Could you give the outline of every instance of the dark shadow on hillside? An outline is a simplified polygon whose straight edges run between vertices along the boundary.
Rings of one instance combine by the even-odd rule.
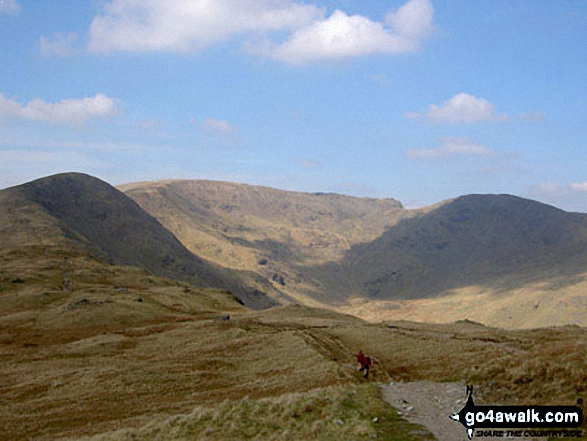
[[[264,284],[270,289],[270,283],[253,273],[234,271],[218,267],[194,255],[169,231],[131,199],[110,185],[94,177],[77,173],[67,173],[44,178],[4,191],[19,192],[28,200],[37,204],[58,221],[63,234],[75,240],[101,260],[114,264],[132,265],[143,268],[156,275],[204,287],[214,287],[227,289],[238,295],[247,306],[255,308],[271,307],[276,303],[256,287]]]
[[[315,295],[320,300],[330,302],[343,300],[353,295],[376,299],[410,299],[432,297],[445,291],[475,285],[482,285],[497,291],[505,291],[531,282],[544,281],[557,289],[577,283],[587,268],[587,215],[566,212],[544,204],[508,195],[469,195],[453,200],[429,212],[401,221],[372,242],[353,246],[341,261],[315,267],[299,268],[309,278],[317,281],[321,292]]]

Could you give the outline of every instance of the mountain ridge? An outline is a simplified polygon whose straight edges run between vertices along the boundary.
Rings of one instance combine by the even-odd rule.
[[[273,285],[301,303],[340,309],[350,313],[359,313],[365,305],[356,310],[349,306],[360,299],[385,302],[379,314],[369,314],[370,319],[401,318],[401,311],[413,313],[411,306],[397,308],[397,302],[444,299],[466,290],[474,300],[487,291],[499,296],[512,296],[512,308],[519,308],[522,303],[537,303],[552,290],[569,311],[576,302],[576,292],[584,281],[587,270],[587,214],[570,213],[542,203],[506,194],[474,194],[457,197],[418,209],[406,209],[399,203],[393,207],[380,200],[337,196],[332,199],[347,200],[354,211],[333,213],[324,205],[310,205],[320,202],[312,193],[286,192],[239,184],[183,180],[148,183],[127,186],[127,193],[171,230],[189,247],[198,247],[212,261],[234,268],[244,265],[269,280]],[[525,309],[520,323],[530,326],[536,321],[534,311]],[[310,202],[297,210],[291,208],[299,196]],[[464,316],[452,317],[449,311],[437,317],[443,321],[468,318]],[[352,204],[364,203],[364,212]],[[498,318],[492,318],[491,324],[499,325]],[[434,320],[430,313],[425,320]]]
[[[229,289],[239,295],[244,302],[254,307],[266,307],[277,303],[248,283],[256,277],[217,267],[188,251],[175,236],[131,199],[107,183],[91,176],[78,173],[64,173],[43,178],[1,191],[6,195],[4,199],[17,197],[23,202],[32,203],[41,208],[50,224],[52,218],[56,220],[51,234],[58,235],[58,231],[68,239],[67,245],[89,253],[98,259],[111,264],[133,265],[145,269],[158,276],[179,280],[203,287],[213,287]]]
[[[587,323],[587,317],[574,311],[585,300],[582,288],[587,288],[587,214],[566,212],[548,205],[511,195],[465,195],[419,209],[406,209],[395,199],[360,198],[336,194],[290,192],[264,187],[219,181],[173,180],[125,184],[120,187],[125,193],[91,176],[73,173],[52,176],[0,191],[0,208],[4,214],[0,228],[5,250],[23,245],[70,247],[107,263],[133,265],[157,275],[204,287],[218,287],[237,293],[248,306],[259,308],[295,303],[338,310],[374,320],[407,316],[428,321],[476,320],[499,326],[500,316],[509,317],[508,326],[533,326],[537,320],[557,324]],[[554,312],[535,311],[539,304],[555,306]],[[472,305],[470,315],[458,305]],[[517,311],[511,314],[497,313],[505,308]]]

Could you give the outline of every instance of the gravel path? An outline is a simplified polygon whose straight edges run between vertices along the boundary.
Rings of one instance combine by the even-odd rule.
[[[466,386],[464,382],[446,383],[440,383],[428,381],[409,382],[411,383],[392,382],[391,384],[382,386],[384,400],[397,409],[399,413],[409,421],[425,426],[439,441],[468,441],[466,431],[462,424],[449,418],[449,416],[461,410],[466,402]],[[508,438],[481,438],[473,436],[473,440],[478,439],[496,440]],[[514,438],[519,441],[530,438]]]

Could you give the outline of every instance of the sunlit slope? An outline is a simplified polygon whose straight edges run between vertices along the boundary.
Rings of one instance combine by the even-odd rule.
[[[268,306],[274,303],[254,284],[255,274],[237,273],[209,263],[187,250],[176,237],[128,197],[105,182],[87,175],[73,173],[52,176],[1,191],[0,196],[2,250],[5,252],[13,248],[21,251],[29,246],[43,247],[49,245],[86,254],[106,263],[130,265],[145,269],[155,275],[183,281],[202,287],[217,287],[232,290],[251,306],[260,307]],[[265,284],[267,289],[271,289],[270,284]]]
[[[304,265],[317,265],[341,259],[352,245],[373,240],[400,219],[411,214],[394,199],[359,198],[334,194],[314,194],[283,191],[265,187],[212,181],[160,181],[124,185],[119,187],[177,236],[188,249],[214,263],[230,268],[254,271],[269,281],[276,288],[305,303],[313,303],[312,293],[321,288],[299,268]]]
[[[404,210],[397,201],[356,198],[337,195],[296,193],[240,184],[206,181],[163,181],[150,183],[129,184],[121,188],[167,227],[191,250],[222,266],[253,271],[278,289],[305,304],[332,307],[372,320],[408,318],[416,320],[443,322],[471,317],[484,323],[508,327],[530,327],[561,324],[587,323],[584,288],[587,270],[587,215],[569,213],[541,203],[508,195],[468,195],[418,210]]]

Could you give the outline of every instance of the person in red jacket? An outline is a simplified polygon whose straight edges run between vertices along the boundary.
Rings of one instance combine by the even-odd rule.
[[[372,362],[369,356],[364,356],[363,358],[363,362],[361,366],[360,371],[364,371],[363,376],[365,379],[368,378],[369,373],[370,369],[372,366]]]
[[[362,350],[359,350],[358,354],[357,355],[358,369],[362,368],[364,361],[365,356]]]

